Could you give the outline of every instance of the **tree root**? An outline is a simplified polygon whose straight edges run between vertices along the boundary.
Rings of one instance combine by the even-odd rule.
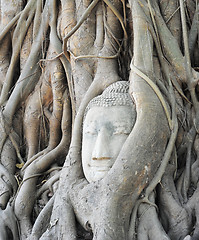
[[[7,34],[15,24],[20,17],[22,12],[18,13],[9,23],[10,24],[7,24],[1,32],[0,35],[0,43],[2,41]]]
[[[137,201],[133,211],[130,224],[130,228],[129,235],[130,239],[134,239],[135,233],[135,225],[138,208],[141,203],[147,203],[153,206],[153,205],[149,200],[148,198],[151,193],[156,187],[158,183],[160,183],[161,180],[166,168],[172,154],[176,138],[178,129],[178,125],[176,121],[175,120],[175,125],[170,137],[167,147],[165,151],[164,156],[160,165],[157,172],[152,180],[149,184],[149,185],[146,189],[144,195],[144,197]]]
[[[157,213],[157,209],[152,206],[154,205],[150,205],[142,203],[143,204],[140,204],[138,212],[138,221],[137,238],[135,239],[148,240],[170,240],[170,239],[167,235],[160,222]],[[149,197],[149,201],[154,204],[155,204],[155,197],[153,191]]]
[[[9,181],[12,187],[13,193],[14,196],[17,191],[17,186],[18,188],[16,180],[13,175],[9,173],[7,169],[1,164],[0,165],[0,175],[1,179],[2,177],[4,178],[5,176],[6,181]]]
[[[30,235],[32,227],[32,225],[30,222],[30,218],[33,208],[35,201],[36,195],[35,197],[36,186],[37,180],[39,176],[43,175],[43,172],[47,170],[49,174],[49,171],[52,171],[47,169],[62,156],[66,154],[68,150],[68,146],[70,139],[69,128],[71,123],[70,120],[70,104],[68,101],[68,97],[64,93],[64,101],[63,106],[62,121],[61,125],[62,129],[62,139],[57,147],[52,150],[46,154],[40,157],[30,164],[26,169],[24,175],[24,179],[16,197],[15,202],[16,210],[15,208],[16,215],[20,221],[20,225],[24,227],[20,230],[22,231],[26,237]],[[25,208],[22,204],[26,203]],[[29,199],[28,204],[27,203],[27,198]]]
[[[160,185],[158,190],[159,202],[160,217],[162,221],[163,226],[166,231],[168,235],[171,239],[179,239],[183,238],[189,234],[191,230],[191,222],[192,224],[190,211],[186,205],[181,204],[180,200],[177,193],[174,183],[173,176],[175,170],[175,166],[170,164],[169,164],[162,179],[162,185]]]
[[[131,69],[149,84],[154,91],[158,97],[162,105],[166,115],[169,125],[170,129],[172,129],[173,128],[172,123],[170,116],[170,114],[166,103],[163,96],[162,95],[159,89],[155,83],[154,85],[154,82],[142,72],[131,63]]]
[[[13,91],[10,96],[6,104],[4,111],[4,115],[6,119],[9,123],[11,125],[13,117],[16,111],[19,107],[21,102],[24,101],[33,89],[38,81],[38,75],[40,74],[39,67],[37,64],[38,60],[39,60],[40,54],[42,47],[43,40],[43,34],[46,35],[48,28],[49,19],[48,18],[48,9],[47,4],[45,4],[42,21],[40,27],[39,33],[37,37],[33,43],[29,57],[26,62],[26,63]]]
[[[67,51],[67,42],[70,37],[77,31],[82,24],[92,11],[94,7],[98,4],[99,0],[96,0],[92,1],[92,2],[84,13],[81,18],[73,29],[64,37],[63,42],[64,43],[63,46],[63,51],[68,60],[69,60],[69,57]]]
[[[112,1],[107,0],[103,0],[112,11],[115,15],[119,21],[122,27],[124,34],[124,40],[125,42],[128,38],[128,35],[126,31],[125,24],[124,26],[124,21],[118,10],[117,10],[111,2]]]
[[[8,96],[11,86],[14,75],[14,71],[19,55],[21,47],[23,41],[27,31],[31,23],[34,16],[35,10],[35,2],[33,1],[29,1],[28,5],[27,3],[25,10],[24,8],[22,15],[21,13],[18,23],[18,24],[15,29],[13,36],[13,52],[9,66],[6,76],[5,82],[3,85],[3,86],[0,98],[0,105],[2,105],[8,98]],[[18,40],[20,41],[16,41],[16,38],[20,39]],[[26,19],[27,15],[28,17],[26,21]]]
[[[3,239],[19,239],[19,233],[18,229],[17,220],[14,213],[13,208],[8,204],[5,210],[1,210],[0,208],[0,238]]]
[[[30,238],[31,240],[35,240],[39,239],[46,230],[49,225],[50,219],[51,214],[54,202],[55,196],[53,196],[48,202],[42,210],[38,216],[34,224]]]
[[[60,175],[60,171],[58,172],[45,182],[42,186],[37,192],[37,197],[38,199],[40,195],[44,192],[49,189],[52,194],[53,192],[52,185],[59,180]]]

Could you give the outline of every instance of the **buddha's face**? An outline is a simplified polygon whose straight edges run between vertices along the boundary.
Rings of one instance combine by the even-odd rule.
[[[107,173],[110,169],[114,163],[124,143],[132,129],[135,121],[135,113],[134,115],[131,106],[112,106],[110,107],[92,107],[88,112],[85,118],[83,128],[82,160],[83,168],[84,173],[86,178],[89,182],[94,182],[103,178]]]

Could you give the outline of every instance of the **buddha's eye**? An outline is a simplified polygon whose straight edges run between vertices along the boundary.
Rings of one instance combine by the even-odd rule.
[[[90,135],[96,136],[97,135],[97,131],[94,129],[88,129],[84,131],[85,134]]]
[[[85,124],[83,128],[83,134],[85,134],[89,136],[90,134],[90,136],[93,135],[97,135],[97,131],[96,124],[92,122],[89,122],[89,124]]]
[[[113,135],[129,135],[130,133],[130,131],[124,127],[122,126],[118,126],[120,127],[116,127],[113,132]]]
[[[129,132],[117,131],[112,134],[114,135],[129,135]]]

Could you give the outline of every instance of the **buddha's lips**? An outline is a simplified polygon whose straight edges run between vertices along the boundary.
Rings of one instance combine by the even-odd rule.
[[[110,160],[112,158],[108,157],[101,157],[99,158],[93,157],[92,160]]]

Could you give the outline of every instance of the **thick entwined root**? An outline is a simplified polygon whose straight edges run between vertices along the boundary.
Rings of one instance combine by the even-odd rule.
[[[13,83],[12,81],[14,76],[15,71],[14,70],[16,65],[19,58],[19,54],[21,49],[21,46],[27,31],[31,23],[35,13],[36,4],[37,3],[33,1],[29,1],[19,18],[17,27],[15,28],[12,39],[13,51],[6,76],[5,82],[4,82],[1,94],[0,101],[0,105],[1,105],[7,100],[9,95],[10,89]]]
[[[155,204],[155,194],[153,191],[149,197],[150,204],[143,203],[139,206],[138,217],[137,222],[138,220],[137,235],[137,239],[148,240],[170,240],[170,239],[163,228],[159,220],[159,219],[156,207],[155,208],[152,204]]]
[[[16,180],[13,175],[13,173],[8,171],[1,163],[0,166],[0,207],[1,209],[5,209],[7,205],[7,204],[11,197],[15,195],[17,191],[17,184]]]
[[[40,56],[42,48],[43,42],[45,40],[43,36],[46,35],[48,28],[49,24],[48,13],[48,6],[45,5],[43,12],[43,16],[38,35],[37,36],[34,40],[30,54],[22,71],[18,80],[17,81],[13,91],[12,92],[6,104],[4,111],[4,115],[10,126],[12,123],[13,117],[16,111],[20,106],[22,103],[32,91],[35,87],[35,86],[38,81],[40,73],[40,71],[38,63]]]
[[[49,48],[51,53],[47,58],[57,54],[56,43],[53,39],[55,35],[57,15],[53,15],[52,10],[56,12],[56,1],[47,1],[43,7],[43,1],[34,1],[30,0],[22,11],[10,24],[8,28],[4,29],[2,38],[6,39],[5,34],[13,25],[15,20],[17,21],[15,29],[12,36],[13,52],[11,59],[7,58],[5,66],[1,65],[3,72],[9,66],[1,95],[1,103],[6,105],[2,117],[1,159],[3,165],[11,169],[7,175],[3,174],[1,180],[1,208],[5,208],[9,199],[16,194],[17,188],[15,178],[12,183],[12,176],[15,172],[16,154],[19,158],[19,162],[23,163],[19,147],[17,136],[11,128],[14,115],[29,94],[34,88],[39,79],[40,71],[39,60],[46,49],[43,49],[43,43],[47,35],[48,26],[50,25],[51,29],[50,39],[51,43]],[[47,63],[47,71],[43,71],[38,85],[34,93],[29,98],[26,104],[25,132],[28,148],[28,160],[34,156],[36,164],[31,165],[32,161],[28,161],[23,170],[25,179],[19,188],[15,202],[17,217],[21,209],[25,205],[27,200],[20,197],[21,191],[26,194],[24,185],[28,184],[33,185],[33,191],[29,194],[35,195],[36,189],[35,189],[38,177],[52,165],[56,161],[60,164],[67,152],[70,140],[71,124],[71,120],[70,103],[65,74],[60,60],[57,59]],[[21,214],[19,218],[22,223],[22,235],[27,237],[30,233],[32,228],[30,220],[33,207],[30,202],[30,214],[22,210]],[[21,63],[26,62],[24,66],[21,66],[21,71],[20,76],[15,86],[15,78],[13,78],[21,50],[23,53],[21,59]],[[43,137],[39,134],[44,132],[45,128],[39,127],[41,120],[47,125],[46,133],[50,128],[50,134]],[[31,45],[32,50],[28,51],[30,56],[27,56],[26,48],[26,44]],[[3,61],[5,56],[5,52],[1,51]],[[8,156],[8,145],[12,146]],[[27,224],[23,225],[22,217]],[[18,210],[16,202],[20,202]],[[46,141],[46,145],[43,144],[43,138]],[[24,40],[28,31],[29,36]],[[11,164],[7,161],[10,156]],[[55,192],[56,187],[54,183],[53,188]],[[19,41],[15,41],[17,36]],[[32,31],[34,36],[31,38]],[[8,47],[4,45],[5,50]],[[6,232],[4,238],[7,238]],[[34,203],[34,196],[32,198]],[[12,85],[14,90],[12,91]]]
[[[25,238],[29,236],[31,232],[32,226],[30,222],[30,219],[34,204],[36,199],[35,198],[36,184],[39,176],[41,176],[43,172],[47,170],[52,164],[61,159],[59,158],[64,157],[67,153],[70,140],[71,115],[70,110],[70,104],[69,100],[67,96],[67,90],[65,90],[65,94],[61,97],[63,97],[63,109],[61,121],[62,138],[60,142],[57,147],[48,151],[45,155],[41,156],[36,159],[28,166],[24,169],[24,177],[17,195],[15,202],[15,206],[19,206],[18,207],[15,212],[17,217],[20,221],[21,229],[25,237]],[[26,203],[29,198],[28,204],[24,207],[24,203]]]
[[[38,216],[34,224],[30,238],[30,239],[35,240],[39,239],[43,233],[44,233],[49,225],[51,214],[54,202],[54,200],[55,196],[53,196],[48,202],[42,210]]]
[[[5,210],[0,209],[0,238],[3,239],[19,239],[18,223],[14,213],[14,209],[8,204]]]
[[[191,216],[190,212],[184,204],[181,204],[174,182],[173,177],[175,169],[175,165],[168,164],[168,166],[164,175],[162,179],[161,184],[159,187],[159,204],[160,214],[164,228],[168,233],[169,237],[172,239],[179,239],[184,237],[190,232],[191,224]]]

